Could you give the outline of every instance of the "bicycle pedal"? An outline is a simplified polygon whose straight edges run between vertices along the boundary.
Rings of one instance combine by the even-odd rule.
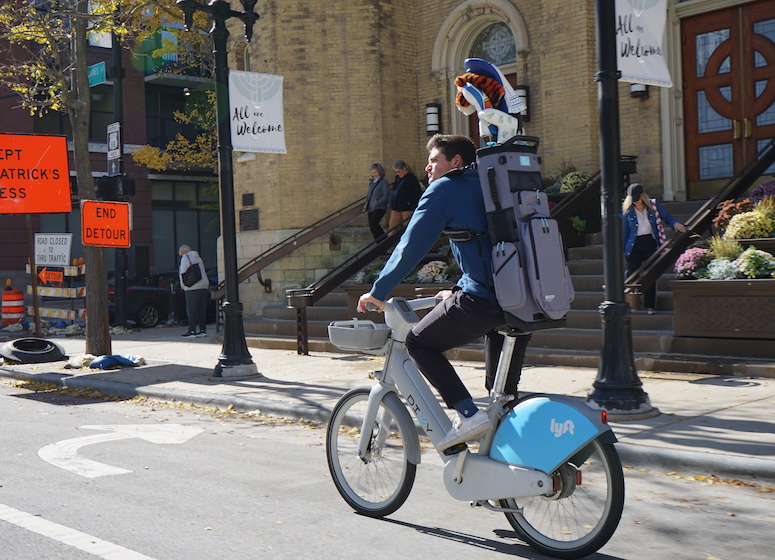
[[[444,450],[443,453],[446,456],[450,456],[458,454],[468,448],[467,444],[463,443],[459,443]]]

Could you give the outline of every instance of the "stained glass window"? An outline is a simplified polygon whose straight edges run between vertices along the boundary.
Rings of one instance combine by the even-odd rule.
[[[491,25],[482,31],[475,41],[470,53],[470,57],[483,59],[497,66],[500,66],[516,62],[516,44],[512,33],[508,26],[504,23],[499,22]]]

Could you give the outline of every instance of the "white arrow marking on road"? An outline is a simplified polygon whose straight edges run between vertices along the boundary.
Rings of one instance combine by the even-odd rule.
[[[106,433],[60,441],[41,448],[38,453],[41,458],[51,464],[88,478],[129,473],[133,471],[108,465],[87,459],[78,455],[78,450],[84,446],[103,442],[134,438],[139,438],[152,443],[163,444],[182,444],[205,430],[205,429],[173,424],[163,425],[106,425],[102,426],[94,425],[82,426],[81,429],[101,430],[109,432]]]

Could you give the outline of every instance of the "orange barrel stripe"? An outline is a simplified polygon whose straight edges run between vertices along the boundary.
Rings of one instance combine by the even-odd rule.
[[[2,326],[13,325],[26,317],[24,302],[24,297],[22,291],[7,285],[2,295]]]

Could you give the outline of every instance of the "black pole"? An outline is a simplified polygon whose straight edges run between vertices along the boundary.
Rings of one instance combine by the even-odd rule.
[[[119,122],[119,145],[123,152],[123,83],[124,71],[122,63],[122,52],[120,38],[117,34],[113,32],[112,37],[113,92],[113,108],[114,122]],[[117,326],[125,326],[127,319],[126,287],[127,283],[127,252],[125,248],[115,248],[115,314],[114,321]],[[123,161],[123,154],[119,154],[118,163],[118,176],[123,177],[124,170]]]
[[[207,12],[213,23],[210,33],[213,43],[214,69],[216,93],[216,105],[218,125],[219,185],[224,265],[225,294],[222,309],[224,316],[222,350],[214,370],[213,378],[242,379],[261,376],[248,350],[244,332],[242,305],[239,300],[233,172],[228,76],[227,41],[229,34],[226,23],[229,18],[238,17],[245,23],[247,40],[251,39],[253,25],[259,16],[253,10],[257,0],[242,0],[244,12],[233,11],[226,0],[213,0],[206,6],[194,0],[178,0],[177,4],[184,13],[186,28],[190,30],[193,20],[193,13],[198,10]]]
[[[636,371],[633,356],[631,322],[629,308],[624,299],[624,271],[622,255],[622,232],[619,211],[620,162],[618,81],[620,74],[617,69],[615,0],[596,0],[598,72],[594,78],[598,83],[601,172],[601,209],[604,243],[605,300],[599,307],[602,323],[603,346],[597,377],[587,398],[588,404],[618,415],[659,414],[651,405]]]

